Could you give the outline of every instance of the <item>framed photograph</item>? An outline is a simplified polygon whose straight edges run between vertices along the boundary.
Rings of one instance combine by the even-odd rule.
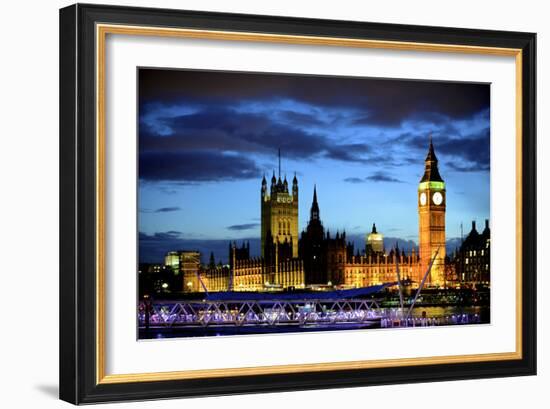
[[[527,33],[106,6],[74,5],[60,10],[60,325],[60,398],[75,404],[114,401],[313,389],[536,374],[536,286],[535,34]]]

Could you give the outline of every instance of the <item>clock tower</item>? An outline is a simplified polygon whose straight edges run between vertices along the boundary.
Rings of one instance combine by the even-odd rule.
[[[262,181],[261,196],[261,251],[262,257],[268,259],[269,246],[273,244],[280,250],[284,248],[291,250],[283,253],[288,254],[289,258],[294,258],[298,257],[298,182],[295,174],[292,183],[292,187],[290,192],[286,176],[281,180],[281,158],[279,149],[279,174],[277,179],[274,172],[273,174],[269,191],[266,182],[265,175]]]
[[[432,266],[430,274],[427,279],[426,284],[432,286],[443,286],[445,282],[444,271],[445,273],[446,239],[445,230],[446,196],[445,184],[439,173],[438,166],[438,162],[432,141],[430,136],[430,141],[428,154],[425,160],[425,171],[418,188],[419,237],[419,251],[421,267],[419,281],[424,276],[431,260],[437,252],[437,256]]]

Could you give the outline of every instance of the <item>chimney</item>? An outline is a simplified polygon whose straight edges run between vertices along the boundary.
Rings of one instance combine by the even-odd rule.
[[[485,229],[489,229],[489,219],[485,219]]]
[[[474,219],[472,222],[472,231],[476,230],[476,223]]]

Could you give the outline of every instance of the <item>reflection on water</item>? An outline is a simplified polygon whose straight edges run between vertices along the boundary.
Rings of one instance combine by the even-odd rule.
[[[413,309],[412,314],[413,317],[422,317],[424,312],[427,317],[438,318],[460,314],[468,314],[470,315],[477,314],[486,318],[481,321],[485,323],[489,322],[489,308],[480,306],[464,306],[456,307],[458,306],[440,307],[426,307],[418,306]],[[394,308],[393,310],[398,310]]]

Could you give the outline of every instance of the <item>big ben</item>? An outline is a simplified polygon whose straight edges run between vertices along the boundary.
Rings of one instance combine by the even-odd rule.
[[[432,141],[430,136],[429,150],[425,162],[425,172],[419,184],[418,191],[419,233],[419,247],[421,267],[419,280],[421,280],[427,269],[432,258],[437,254],[426,282],[429,285],[438,287],[444,285],[445,279],[444,275],[446,250],[445,245],[446,239],[445,230],[446,196],[445,184],[438,170],[438,162]]]

